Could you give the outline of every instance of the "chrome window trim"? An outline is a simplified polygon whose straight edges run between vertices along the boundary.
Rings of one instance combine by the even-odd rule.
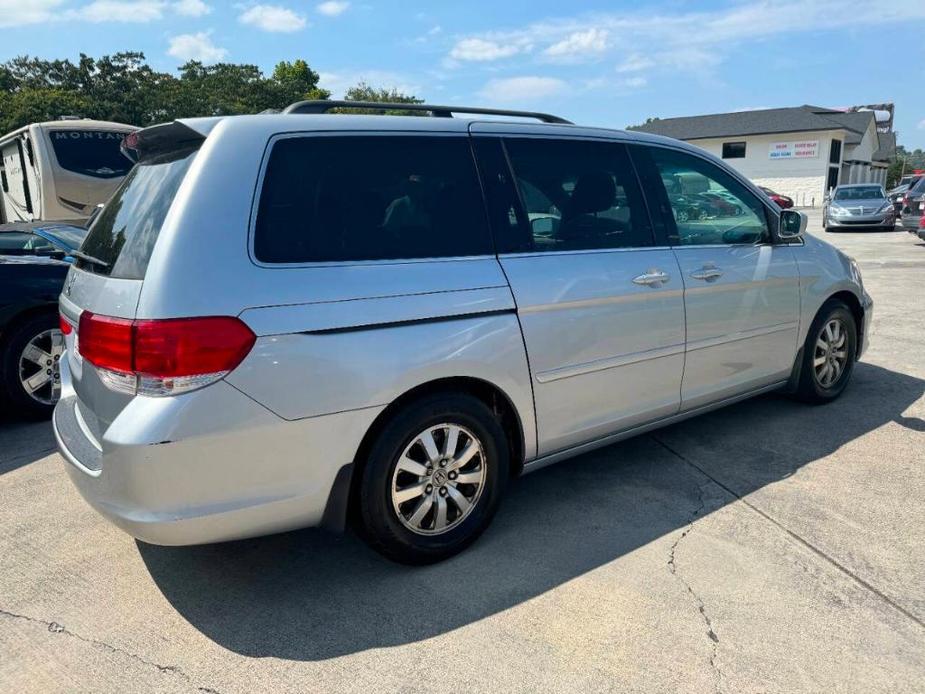
[[[308,137],[321,137],[416,136],[458,138],[467,140],[471,138],[467,131],[387,130],[323,130],[295,131],[274,134],[269,137],[265,146],[251,203],[251,210],[248,225],[248,257],[252,264],[263,269],[278,270],[335,267],[347,267],[389,265],[402,265],[414,263],[451,262],[489,260],[498,257],[493,253],[470,256],[439,256],[433,257],[330,261],[311,261],[287,263],[270,263],[256,259],[255,246],[256,222],[260,199],[272,149],[278,141]],[[486,224],[491,238],[491,229],[482,197],[479,198],[486,216]],[[478,176],[474,154],[472,162],[477,182]],[[479,180],[479,191],[482,186]]]

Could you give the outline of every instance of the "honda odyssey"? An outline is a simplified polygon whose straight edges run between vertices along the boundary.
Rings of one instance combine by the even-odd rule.
[[[93,224],[59,299],[66,351],[53,427],[70,476],[83,497],[106,518],[144,542],[171,545],[217,542],[312,526],[341,529],[349,518],[374,548],[402,563],[431,563],[460,551],[486,529],[513,477],[609,443],[762,393],[783,388],[807,402],[824,403],[840,396],[866,343],[873,308],[856,263],[835,248],[804,233],[807,218],[797,211],[780,209],[732,168],[699,148],[660,136],[576,126],[552,115],[442,106],[301,102],[278,114],[187,119],[147,128],[125,138],[138,162]],[[686,194],[713,192],[732,203],[695,218],[676,209]],[[354,107],[409,110],[429,117],[328,114],[327,110]]]

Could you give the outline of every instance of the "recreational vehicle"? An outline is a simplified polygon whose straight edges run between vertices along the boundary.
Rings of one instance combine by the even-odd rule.
[[[79,119],[32,124],[0,137],[0,222],[47,220],[81,223],[87,219],[98,204],[107,201],[134,163],[120,152],[121,140],[136,127],[117,123]]]

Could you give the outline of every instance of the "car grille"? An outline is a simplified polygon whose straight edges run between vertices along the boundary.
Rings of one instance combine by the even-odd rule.
[[[872,206],[868,207],[864,206],[857,206],[853,207],[847,207],[846,209],[850,214],[855,215],[869,215],[876,214],[880,208],[880,206]]]

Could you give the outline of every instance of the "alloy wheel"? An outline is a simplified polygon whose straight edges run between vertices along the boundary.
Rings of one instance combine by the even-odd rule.
[[[391,498],[393,509],[403,526],[414,533],[422,535],[440,535],[459,525],[472,512],[480,498],[486,482],[486,461],[482,444],[470,430],[457,424],[442,423],[430,427],[416,435],[405,448],[395,466],[391,481]]]
[[[813,367],[816,380],[819,385],[824,388],[830,388],[835,385],[845,370],[848,358],[847,341],[847,330],[842,320],[832,317],[825,325],[817,338],[814,350]]]
[[[49,329],[38,334],[27,343],[19,358],[19,377],[22,388],[29,397],[42,405],[52,405],[59,399],[61,390],[60,371],[60,360],[65,348],[63,333],[57,329]]]

